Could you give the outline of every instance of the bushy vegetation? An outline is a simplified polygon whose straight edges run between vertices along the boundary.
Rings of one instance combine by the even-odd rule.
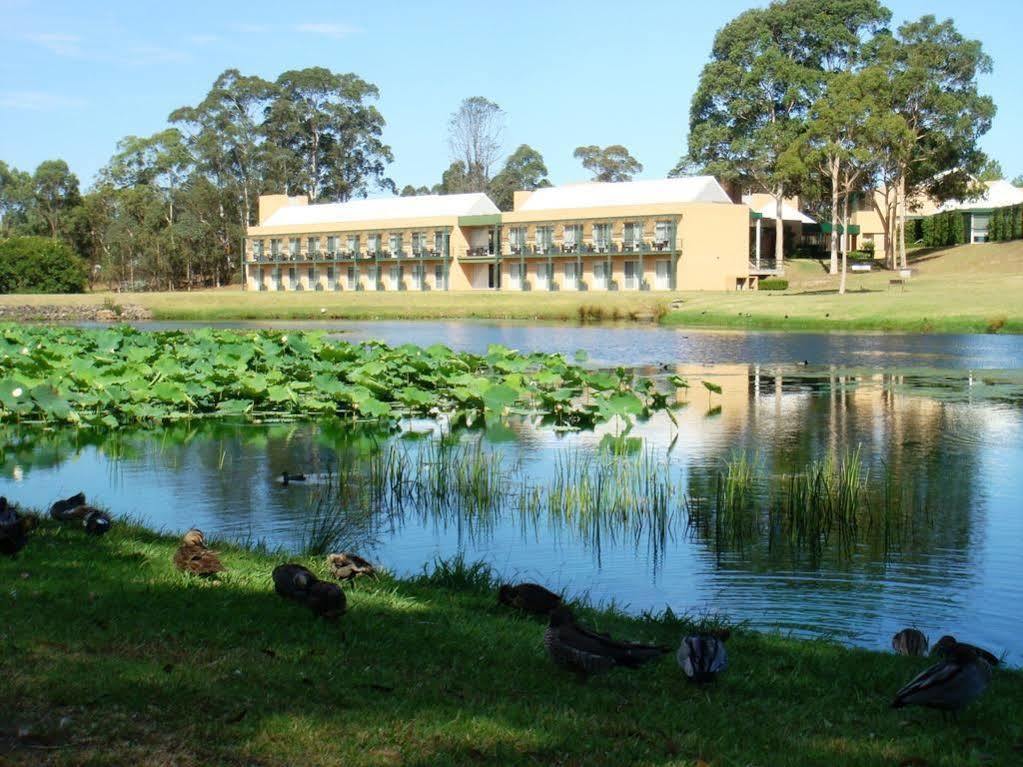
[[[789,285],[788,280],[781,278],[767,278],[759,281],[759,289],[769,291],[782,291],[788,289]]]
[[[966,243],[966,220],[963,213],[956,211],[950,211],[906,222],[906,236],[907,242],[914,242],[921,241],[926,247],[944,247]]]
[[[84,291],[87,281],[87,268],[85,262],[80,258],[62,241],[41,237],[14,237],[0,241],[0,293],[80,293]]]
[[[439,344],[424,349],[410,344],[394,348],[378,343],[355,344],[330,340],[323,333],[244,332],[203,330],[150,333],[123,326],[107,330],[0,325],[0,422],[80,423],[114,428],[122,423],[154,423],[203,417],[283,420],[319,416],[391,421],[410,414],[451,413],[455,423],[501,419],[510,413],[540,414],[548,423],[565,428],[587,427],[618,416],[626,420],[668,408],[668,393],[656,390],[651,379],[636,379],[625,368],[609,372],[591,370],[568,363],[561,354],[522,354],[493,344],[486,355],[459,353]]]
[[[989,241],[1005,241],[1023,238],[1023,206],[1009,206],[995,209],[992,213],[989,225],[988,236]]]

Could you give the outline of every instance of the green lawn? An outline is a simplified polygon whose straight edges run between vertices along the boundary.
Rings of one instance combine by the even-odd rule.
[[[494,318],[549,321],[656,320],[678,326],[807,330],[894,330],[947,332],[1023,332],[1023,240],[1007,243],[964,246],[935,252],[917,251],[912,257],[916,274],[902,287],[888,285],[893,273],[849,274],[848,295],[837,295],[838,278],[827,275],[822,266],[814,261],[790,261],[785,271],[791,288],[783,292],[574,293],[466,292],[248,293],[237,288],[191,292],[126,294],[94,293],[78,296],[0,296],[0,304],[139,304],[150,309],[156,318],[169,320],[380,319]]]
[[[572,675],[553,667],[541,647],[542,623],[497,607],[490,584],[463,571],[442,572],[431,579],[364,581],[348,589],[349,613],[333,626],[272,594],[270,571],[283,557],[224,545],[221,556],[229,569],[220,582],[189,579],[170,566],[175,541],[125,524],[98,541],[45,521],[17,560],[0,559],[0,763],[7,765],[400,765],[693,765],[833,766],[1018,764],[1023,743],[1023,674],[998,670],[988,694],[953,723],[930,711],[888,709],[891,694],[928,661],[739,631],[729,644],[731,666],[717,683],[702,690],[686,683],[671,656],[637,671],[617,671],[581,686]],[[619,636],[677,644],[684,627],[679,621],[637,619],[583,610],[584,619]],[[303,560],[322,574],[320,560]]]

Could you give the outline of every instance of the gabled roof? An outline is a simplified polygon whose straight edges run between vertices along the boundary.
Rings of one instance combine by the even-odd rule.
[[[381,221],[395,219],[450,217],[499,213],[498,207],[483,193],[413,196],[355,200],[342,203],[324,203],[308,205],[288,205],[277,210],[260,225],[268,227],[281,226],[298,227],[315,224],[347,223],[361,221]]]
[[[813,219],[787,203],[783,202],[782,207],[782,217],[784,221],[797,221],[801,223],[808,224],[816,223]],[[776,201],[772,200],[762,205],[759,210],[754,208],[754,212],[759,212],[764,219],[777,219],[777,206]],[[743,197],[743,201],[749,204],[751,199],[748,195]]]
[[[730,199],[718,182],[711,176],[691,177],[612,183],[600,182],[590,182],[543,188],[534,191],[514,212],[524,212],[548,210],[672,203],[706,202],[731,203]]]
[[[989,209],[1023,204],[1023,189],[1018,188],[1008,181],[1003,180],[985,182],[987,189],[985,193],[977,199],[964,201],[954,200],[947,201],[939,207],[940,211]]]

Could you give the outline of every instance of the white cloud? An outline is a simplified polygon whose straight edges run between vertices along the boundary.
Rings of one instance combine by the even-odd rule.
[[[198,45],[203,45],[210,44],[220,41],[220,36],[213,34],[199,34],[197,35],[193,35],[188,38],[189,42]]]
[[[350,36],[360,31],[357,27],[342,23],[310,22],[312,23],[302,23],[295,26],[297,31],[318,35],[334,39],[342,39]]]
[[[12,91],[0,93],[0,109],[27,111],[51,111],[76,108],[84,106],[86,102],[78,97],[70,97],[42,91]]]
[[[81,40],[79,36],[61,33],[40,33],[27,35],[26,38],[60,56],[73,57],[79,57],[82,53],[80,44]]]
[[[138,45],[130,48],[123,58],[130,63],[139,64],[179,62],[189,59],[189,55],[185,52],[179,50],[153,45]]]

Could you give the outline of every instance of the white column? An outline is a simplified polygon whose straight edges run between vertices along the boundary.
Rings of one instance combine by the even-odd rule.
[[[762,219],[758,218],[756,222],[755,249],[756,259],[756,267],[759,272],[761,262],[761,227]]]

